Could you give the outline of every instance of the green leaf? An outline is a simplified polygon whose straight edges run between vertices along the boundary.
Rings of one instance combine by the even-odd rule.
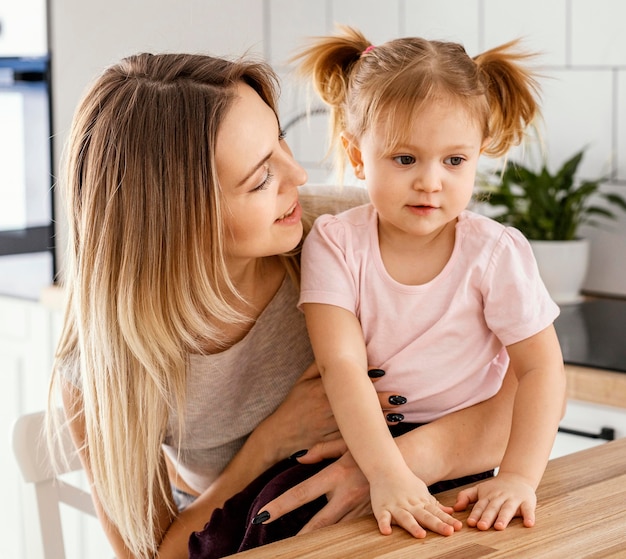
[[[603,178],[593,180],[577,181],[576,174],[584,154],[584,148],[564,162],[558,170],[552,175],[544,162],[538,172],[513,161],[509,160],[503,169],[490,176],[491,181],[485,181],[491,194],[485,201],[497,210],[495,220],[516,227],[529,239],[544,240],[563,240],[576,238],[577,229],[583,224],[596,225],[592,217],[610,219],[615,217],[613,208],[626,211],[626,197],[613,193],[604,193],[599,191]],[[590,203],[594,197],[604,200],[610,208],[603,208]]]

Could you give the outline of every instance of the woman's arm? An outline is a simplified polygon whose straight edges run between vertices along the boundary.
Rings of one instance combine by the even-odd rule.
[[[134,559],[133,555],[125,545],[118,531],[110,521],[105,512],[93,485],[93,478],[88,453],[84,446],[86,435],[86,429],[84,421],[81,392],[68,382],[63,382],[61,392],[64,410],[69,422],[69,429],[91,489],[91,495],[97,515],[104,532],[112,547],[116,557],[120,559]],[[159,515],[155,530],[166,531],[172,519],[168,512],[168,506],[162,502],[159,506]]]
[[[502,459],[510,433],[513,403],[517,387],[517,378],[510,368],[499,392],[491,399],[447,415],[395,439],[407,463],[416,475],[429,485],[438,481],[457,478],[497,467]],[[371,512],[369,501],[369,484],[349,453],[345,453],[335,462],[317,474],[263,507],[275,519],[325,494],[330,502],[303,528],[302,533],[333,524],[341,520],[357,517]],[[325,456],[336,457],[343,451],[337,444],[324,444],[321,453],[315,446],[301,461],[312,462]]]
[[[272,465],[298,450],[311,447],[320,441],[332,441],[340,436],[316,368],[313,364],[300,378],[278,409],[255,429],[239,452],[211,486],[181,513],[174,517],[169,514],[167,504],[162,501],[155,529],[162,539],[158,559],[188,558],[188,540],[192,531],[201,530],[208,521],[214,509],[222,506],[224,501],[241,490],[250,482]],[[63,401],[67,417],[76,418],[69,425],[76,448],[82,449],[85,438],[85,425],[81,418],[82,402],[81,393],[69,383],[63,385]],[[100,521],[117,557],[121,559],[133,559],[115,527],[106,516],[97,495],[91,492]],[[80,458],[90,483],[92,478],[87,452],[81,451]]]

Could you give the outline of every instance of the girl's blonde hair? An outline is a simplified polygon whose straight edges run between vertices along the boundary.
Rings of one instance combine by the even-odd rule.
[[[63,186],[69,219],[69,242],[65,280],[68,302],[63,333],[57,352],[52,385],[71,380],[83,398],[75,418],[85,422],[85,451],[93,476],[93,485],[106,514],[135,556],[153,557],[162,536],[156,523],[160,502],[172,504],[161,449],[171,412],[183,420],[188,352],[201,352],[203,340],[219,346],[227,343],[219,325],[247,320],[232,304],[241,297],[229,278],[224,262],[220,191],[215,162],[216,134],[236,94],[236,83],[245,82],[276,112],[278,81],[268,65],[250,60],[231,61],[199,55],[173,54],[137,54],[105,70],[82,99],[75,115],[67,149]]]
[[[316,38],[292,59],[300,62],[299,73],[312,80],[315,90],[330,108],[330,147],[335,153],[340,177],[344,171],[346,158],[341,139],[342,134],[358,138],[374,124],[384,123],[387,134],[387,148],[391,149],[406,136],[416,113],[428,102],[440,98],[451,99],[462,104],[482,126],[484,139],[490,138],[484,152],[488,155],[501,156],[523,139],[525,129],[539,113],[537,98],[539,88],[535,75],[521,63],[533,56],[516,50],[519,41],[513,41],[471,58],[459,43],[432,41],[416,37],[396,39],[374,47],[362,33],[352,27],[340,26],[338,35]]]

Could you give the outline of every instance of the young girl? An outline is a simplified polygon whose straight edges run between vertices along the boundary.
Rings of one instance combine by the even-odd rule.
[[[69,302],[52,383],[60,390],[72,434],[89,479],[96,509],[117,558],[187,558],[190,533],[203,527],[216,509],[265,471],[302,448],[315,450],[339,443],[336,424],[315,368],[303,316],[297,309],[298,260],[292,251],[300,242],[304,228],[298,187],[306,181],[306,172],[292,157],[277,118],[277,82],[270,66],[253,60],[230,60],[190,54],[138,54],[107,68],[88,89],[76,112],[67,151],[66,171],[62,183],[69,219],[69,249],[64,278]],[[421,475],[434,482],[494,466],[503,450],[509,421],[506,410],[512,391],[506,388],[495,398],[407,436],[404,454]],[[347,454],[305,485],[312,499],[329,494],[320,512],[328,524],[368,507],[367,482]],[[503,426],[484,438],[478,419]],[[336,199],[334,209],[354,206],[354,198]],[[381,393],[385,409],[393,409],[387,399],[402,389],[398,386],[393,392]],[[477,426],[468,433],[464,427],[469,422]]]
[[[524,129],[538,112],[535,81],[512,42],[471,59],[460,45],[414,38],[399,39],[374,47],[357,31],[346,27],[338,36],[319,39],[301,54],[303,73],[311,76],[319,94],[331,107],[334,145],[342,144],[357,177],[366,182],[372,203],[335,216],[319,217],[303,248],[300,304],[304,310],[315,357],[339,426],[349,448],[370,483],[372,506],[381,532],[388,535],[394,522],[416,537],[425,537],[425,527],[448,536],[461,527],[434,499],[403,458],[376,408],[376,393],[366,374],[368,366],[387,371],[375,389],[386,390],[390,382],[405,386],[406,405],[397,420],[421,424],[491,397],[499,388],[510,361],[519,379],[508,446],[497,476],[460,493],[454,510],[476,501],[467,523],[480,529],[504,529],[515,515],[522,514],[525,527],[535,524],[536,489],[548,459],[563,408],[565,381],[561,353],[552,323],[559,312],[541,282],[529,244],[519,232],[466,210],[472,194],[478,160],[482,153],[499,156],[521,140]]]

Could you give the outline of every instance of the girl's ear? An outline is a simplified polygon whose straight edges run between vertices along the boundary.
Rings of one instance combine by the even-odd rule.
[[[480,150],[480,154],[482,155],[484,151],[489,145],[491,143],[492,139],[491,137],[488,137],[483,140]]]
[[[356,178],[364,181],[365,176],[361,152],[354,138],[346,133],[342,133],[341,138],[342,144],[345,150],[349,160],[353,168]]]

